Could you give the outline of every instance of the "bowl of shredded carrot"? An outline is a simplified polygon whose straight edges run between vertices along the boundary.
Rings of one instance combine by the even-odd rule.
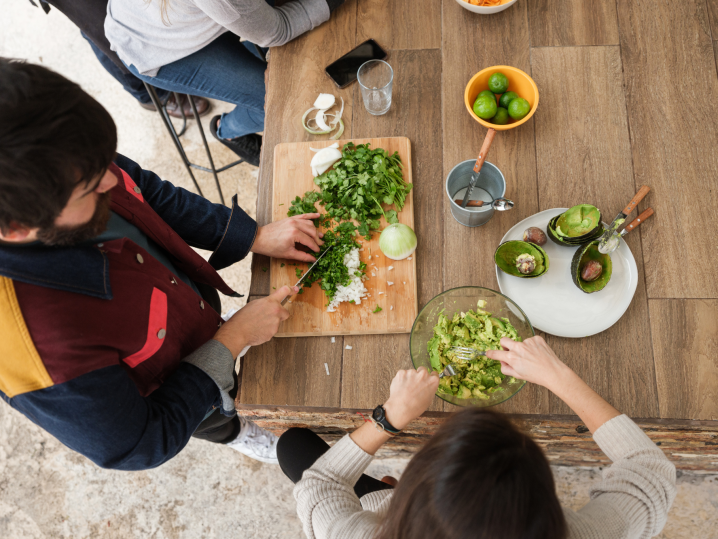
[[[472,12],[485,15],[497,13],[506,9],[518,1],[516,0],[457,0],[459,5]]]

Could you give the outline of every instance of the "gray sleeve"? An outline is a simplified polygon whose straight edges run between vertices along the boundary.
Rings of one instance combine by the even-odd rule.
[[[218,23],[242,38],[263,47],[279,46],[318,26],[329,19],[330,9],[327,0],[293,0],[277,8],[272,7],[264,0],[195,0],[197,6]]]
[[[222,407],[224,411],[231,412],[235,410],[234,401],[228,392],[234,387],[234,381],[233,372],[235,364],[235,359],[227,348],[218,341],[212,339],[183,359],[183,361],[192,364],[200,369],[204,372],[215,382],[219,389],[222,399]]]

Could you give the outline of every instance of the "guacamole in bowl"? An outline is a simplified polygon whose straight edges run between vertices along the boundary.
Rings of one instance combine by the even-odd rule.
[[[500,349],[499,340],[504,337],[520,341],[531,337],[535,334],[529,320],[517,304],[499,292],[481,287],[461,287],[446,291],[432,299],[421,311],[414,324],[410,339],[410,350],[414,367],[424,366],[440,373],[448,363],[454,365],[457,372],[456,376],[443,378],[436,395],[448,402],[461,406],[492,406],[508,400],[525,385],[525,381],[502,375],[499,362],[483,357],[467,362],[457,360],[449,349],[454,345],[481,350]]]

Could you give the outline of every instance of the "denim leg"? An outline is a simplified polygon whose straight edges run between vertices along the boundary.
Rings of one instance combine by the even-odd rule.
[[[166,65],[161,68],[155,77],[140,75],[133,64],[126,67],[139,78],[158,88],[225,101],[237,105],[233,111],[222,116],[219,135],[225,139],[229,139],[264,130],[264,109],[265,93],[264,74],[266,65],[241,44],[237,35],[227,32],[202,49],[184,58]]]
[[[95,55],[106,71],[122,85],[124,89],[140,102],[144,104],[150,103],[151,99],[144,85],[143,81],[132,74],[125,73],[100,49],[82,32],[80,32],[90,45]],[[163,90],[159,90],[158,95],[161,100],[164,100],[168,93]]]

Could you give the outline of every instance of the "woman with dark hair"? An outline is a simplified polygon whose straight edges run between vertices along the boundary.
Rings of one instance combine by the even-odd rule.
[[[279,439],[278,458],[283,471],[297,484],[294,491],[300,517],[308,538],[445,539],[635,539],[652,537],[662,530],[675,495],[675,467],[631,419],[621,414],[584,383],[570,368],[564,365],[541,337],[534,337],[521,343],[502,338],[503,351],[489,351],[490,358],[501,361],[503,373],[545,386],[572,408],[594,435],[594,440],[614,463],[603,472],[603,482],[591,490],[591,501],[577,512],[560,507],[549,463],[538,445],[501,414],[482,409],[467,408],[451,416],[408,465],[395,489],[390,485],[362,474],[381,445],[429,408],[438,385],[438,377],[425,369],[400,371],[391,383],[389,400],[373,414],[374,418],[330,448],[308,429],[290,429]]]

